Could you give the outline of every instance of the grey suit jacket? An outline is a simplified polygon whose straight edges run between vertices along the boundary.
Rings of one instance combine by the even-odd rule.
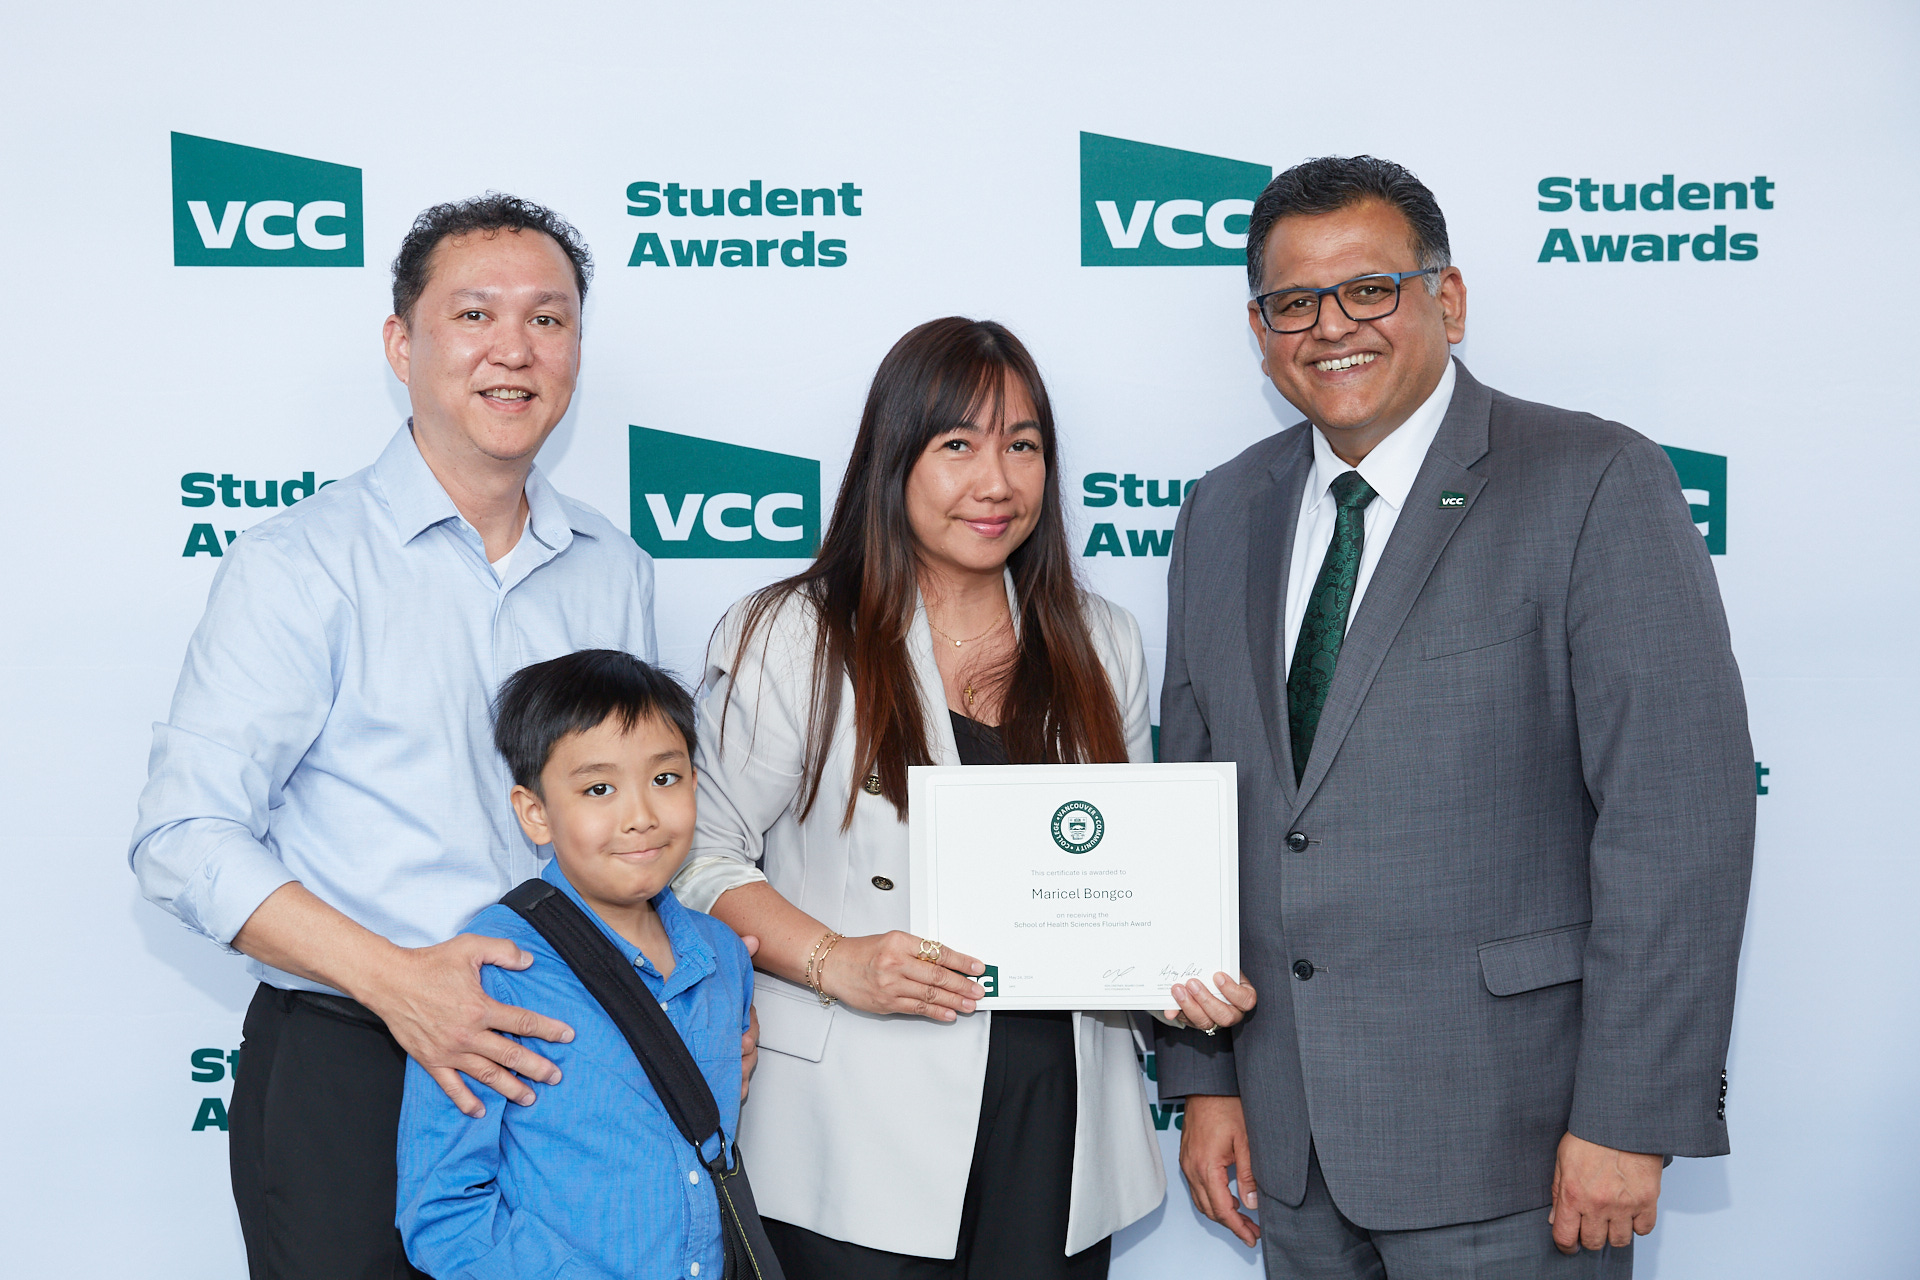
[[[1306,422],[1266,439],[1204,477],[1184,505],[1171,561],[1161,747],[1163,759],[1239,762],[1243,965],[1262,1003],[1231,1037],[1159,1029],[1161,1094],[1239,1094],[1261,1195],[1297,1205],[1304,1194],[1310,1139],[1340,1210],[1365,1228],[1412,1229],[1485,1219],[1547,1205],[1556,1147],[1564,1131],[1620,1150],[1696,1157],[1726,1153],[1723,1075],[1751,866],[1756,786],[1744,702],[1713,568],[1670,464],[1659,446],[1618,424],[1504,396],[1460,370],[1452,402],[1350,624],[1302,782],[1296,788],[1288,727],[1282,619],[1297,513],[1313,452]]]

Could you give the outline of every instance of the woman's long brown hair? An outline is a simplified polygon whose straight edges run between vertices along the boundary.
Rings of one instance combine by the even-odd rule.
[[[854,687],[856,736],[851,794],[841,825],[850,825],[860,781],[873,774],[902,819],[907,813],[907,767],[932,763],[928,727],[907,644],[917,597],[917,559],[904,496],[909,474],[933,438],[964,423],[980,408],[997,409],[1008,377],[1018,379],[1031,398],[1043,449],[1046,480],[1040,520],[1008,560],[1021,616],[1017,650],[1004,671],[1001,733],[1013,763],[1125,762],[1126,746],[1119,704],[1089,635],[1065,526],[1054,419],[1038,368],[1023,344],[1001,324],[950,316],[918,326],[898,341],[877,369],[830,522],[816,560],[806,571],[757,592],[745,611],[740,643],[743,652],[782,605],[800,596],[813,608],[817,629],[799,814],[804,821],[818,795],[847,676]]]

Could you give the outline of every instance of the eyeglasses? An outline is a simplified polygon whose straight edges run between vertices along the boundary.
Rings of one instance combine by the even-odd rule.
[[[1261,295],[1252,299],[1269,331],[1280,334],[1300,333],[1312,329],[1318,322],[1321,300],[1331,294],[1343,313],[1354,322],[1383,319],[1398,310],[1402,281],[1437,274],[1441,268],[1430,267],[1416,271],[1363,275],[1328,287],[1284,289]]]

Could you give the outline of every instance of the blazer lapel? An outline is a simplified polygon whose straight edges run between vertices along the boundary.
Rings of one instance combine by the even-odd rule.
[[[1287,660],[1283,650],[1283,616],[1294,538],[1306,476],[1312,465],[1311,425],[1301,424],[1270,468],[1271,483],[1254,491],[1248,514],[1247,585],[1248,631],[1253,680],[1283,795],[1291,802],[1295,786],[1285,688]]]
[[[1374,571],[1344,641],[1315,736],[1316,754],[1311,755],[1294,804],[1296,813],[1311,800],[1348,733],[1385,656],[1448,542],[1471,508],[1486,479],[1468,469],[1487,453],[1491,392],[1458,365],[1456,387],[1445,416]],[[1462,505],[1445,507],[1439,503],[1443,491],[1465,495]]]
[[[934,652],[934,641],[923,597],[917,600],[915,613],[906,641],[923,705],[923,716],[928,732],[928,745],[933,765],[958,765],[960,761],[946,701],[944,684]]]

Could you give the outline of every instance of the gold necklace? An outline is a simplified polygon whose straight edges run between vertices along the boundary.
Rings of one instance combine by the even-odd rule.
[[[929,614],[928,621],[930,628],[958,648],[967,643],[972,643],[996,632],[1011,619],[1003,618],[986,631],[964,640],[956,638],[933,623]],[[970,677],[963,689],[963,698],[970,712],[974,706],[976,693]]]
[[[952,643],[956,648],[961,647],[965,644],[975,642],[997,631],[1009,621],[1005,618],[1001,619],[986,631],[964,640],[956,638],[933,623],[929,614],[928,620],[930,628],[935,632]]]

